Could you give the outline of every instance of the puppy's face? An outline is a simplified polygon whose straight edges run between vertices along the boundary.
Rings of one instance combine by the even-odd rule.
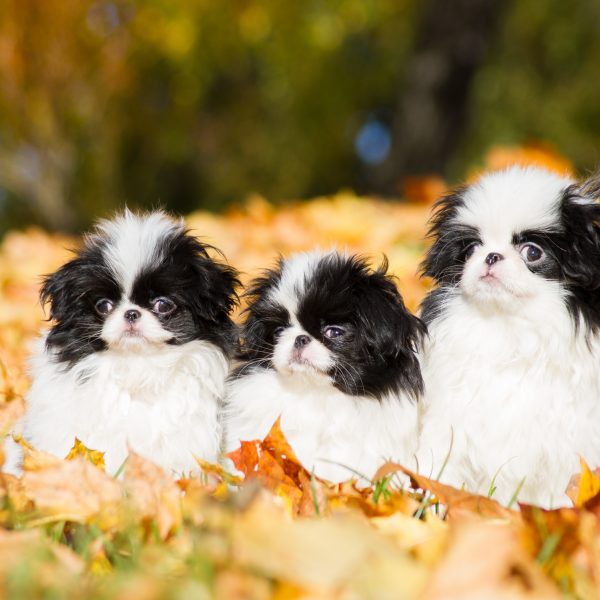
[[[421,388],[421,376],[414,349],[422,330],[421,322],[407,311],[393,282],[385,273],[385,267],[373,272],[360,258],[341,256],[335,253],[323,254],[301,254],[280,263],[279,268],[256,282],[250,291],[251,301],[242,337],[242,357],[250,364],[274,369],[285,377],[309,377],[316,381],[332,384],[346,394],[380,397],[387,392],[402,389],[412,395],[417,395]]]
[[[42,301],[50,303],[50,317],[56,321],[48,336],[48,345],[54,349],[59,361],[75,362],[91,353],[109,349],[140,352],[167,344],[181,344],[197,339],[211,341],[227,351],[230,343],[233,326],[229,318],[234,299],[235,275],[232,270],[210,259],[204,246],[186,233],[181,224],[172,221],[159,212],[140,217],[126,212],[122,217],[102,224],[94,235],[87,238],[85,245],[77,257],[46,279],[42,291]]]
[[[477,183],[443,199],[433,220],[432,234],[435,239],[423,265],[424,273],[434,278],[440,287],[459,292],[470,302],[494,311],[526,311],[527,301],[542,298],[561,301],[581,294],[582,290],[594,290],[600,282],[596,260],[600,258],[596,221],[599,215],[599,206],[594,203],[590,186],[576,186],[572,181],[538,169],[514,168],[485,176]]]

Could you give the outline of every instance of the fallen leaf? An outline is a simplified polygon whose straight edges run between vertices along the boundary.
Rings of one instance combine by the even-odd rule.
[[[256,441],[241,441],[239,448],[227,454],[227,457],[231,459],[234,464],[236,469],[244,474],[245,477],[253,476],[258,468],[258,457],[259,459],[258,448],[260,445],[260,441],[254,440]]]
[[[104,452],[87,448],[79,439],[75,438],[75,442],[74,445],[67,455],[65,460],[71,460],[76,457],[80,456],[103,471],[105,470]]]
[[[365,520],[349,513],[336,515],[326,519],[291,519],[286,511],[263,491],[248,509],[236,518],[232,531],[232,552],[236,562],[277,580],[287,581],[302,588],[329,594],[345,587],[360,589],[362,593],[354,596],[349,592],[347,597],[398,598],[414,598],[424,587],[427,570],[396,546],[392,541],[380,536]],[[363,594],[370,587],[372,592],[368,595]],[[384,572],[385,578],[379,579]]]
[[[557,590],[536,566],[520,545],[514,529],[509,522],[459,520],[452,524],[448,550],[438,566],[434,571],[423,596],[427,600],[492,600],[541,599],[549,600],[562,597]]]
[[[108,529],[118,525],[122,493],[118,483],[81,457],[77,457],[69,461],[62,460],[31,471],[26,471],[22,478],[23,493],[34,505],[38,517],[35,521],[67,520],[84,523],[93,522],[103,529]]]
[[[13,435],[13,440],[21,447],[23,454],[22,465],[23,471],[34,471],[54,466],[60,465],[62,461],[60,458],[50,454],[36,449],[32,446],[20,435]]]
[[[182,524],[182,497],[181,490],[173,479],[162,469],[153,463],[134,452],[130,451],[125,467],[124,480],[124,487],[136,514],[143,519],[156,524],[160,539],[165,539]]]
[[[518,523],[520,519],[519,513],[503,506],[490,498],[454,488],[418,474],[396,463],[388,462],[381,467],[374,476],[374,480],[380,479],[392,473],[399,471],[409,476],[414,488],[419,488],[432,494],[431,502],[439,502],[444,506],[449,517],[457,516],[465,513],[483,518],[493,518],[506,519]]]
[[[448,536],[448,522],[443,520],[428,513],[425,519],[416,519],[411,515],[397,512],[389,516],[372,518],[371,523],[380,531],[386,535],[391,536],[397,541],[400,547],[408,551],[418,559],[429,566],[435,565],[440,559],[447,546]]]
[[[319,480],[311,475],[301,464],[282,432],[278,418],[263,441],[242,441],[240,447],[226,456],[233,461],[236,468],[244,474],[246,480],[257,479],[266,487],[284,500],[293,514],[312,514],[318,511],[319,502],[322,502],[323,495],[316,499],[317,489],[320,484]]]
[[[579,537],[580,509],[564,508],[549,510],[529,505],[521,504],[520,508],[524,526],[520,532],[522,544],[543,568],[545,572],[552,576],[556,581],[567,582],[573,583],[574,573],[571,563],[571,558],[580,549],[581,543]]]
[[[590,500],[600,493],[600,476],[591,470],[583,458],[580,458],[581,473],[572,477],[567,489],[567,494],[576,507],[582,507]]]

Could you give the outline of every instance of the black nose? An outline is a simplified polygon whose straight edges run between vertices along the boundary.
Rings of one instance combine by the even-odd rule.
[[[133,309],[132,309],[125,311],[124,318],[131,323],[133,323],[138,320],[141,316],[141,314],[139,310]]]
[[[301,334],[303,335],[299,335],[295,338],[294,345],[295,348],[300,348],[310,343],[310,337],[307,335]]]
[[[485,263],[491,266],[492,265],[499,261],[504,259],[503,255],[496,253],[492,252],[487,255],[485,259]]]

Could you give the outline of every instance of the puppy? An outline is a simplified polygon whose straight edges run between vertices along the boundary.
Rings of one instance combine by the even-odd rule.
[[[33,381],[27,399],[27,410],[22,424],[24,439],[36,448],[64,458],[77,437],[87,446],[104,452],[107,472],[116,473],[131,448],[177,476],[198,471],[195,456],[214,463],[219,455],[221,430],[216,416],[228,371],[228,359],[236,336],[229,314],[235,302],[236,275],[233,269],[211,259],[204,245],[185,231],[183,222],[172,220],[160,211],[139,216],[127,211],[113,220],[101,222],[74,259],[46,278],[41,289],[41,302],[49,304],[52,327],[40,342],[31,362]]]
[[[516,167],[486,175],[472,185],[441,199],[432,221],[433,243],[423,264],[424,274],[433,278],[436,286],[423,303],[422,316],[430,330],[422,362],[426,387],[419,455],[420,471],[436,476],[442,471],[440,480],[484,495],[495,490],[493,497],[505,503],[518,493],[519,500],[548,507],[569,504],[565,491],[570,478],[579,468],[579,454],[593,466],[600,464],[600,390],[598,333],[600,326],[600,206],[594,202],[600,190],[600,180],[594,179],[581,184],[540,169]]]
[[[415,349],[424,331],[422,323],[407,311],[385,264],[373,271],[364,260],[356,256],[313,252],[281,260],[277,268],[254,281],[248,292],[250,302],[242,332],[241,365],[229,380],[225,413],[226,449],[233,450],[244,440],[263,439],[279,416],[283,431],[302,463],[320,477],[336,482],[353,478],[368,481],[387,458],[409,464],[416,450],[417,412],[416,402],[422,391],[422,379]]]

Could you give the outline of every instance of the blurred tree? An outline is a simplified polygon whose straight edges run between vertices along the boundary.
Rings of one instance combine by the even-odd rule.
[[[125,203],[135,207],[163,205],[181,212],[202,206],[215,209],[255,191],[280,199],[309,195],[340,188],[340,182],[351,183],[357,163],[351,143],[364,114],[378,103],[396,77],[410,41],[412,1],[385,0],[335,0],[331,2],[283,3],[278,0],[225,0],[216,4],[200,0],[62,0],[57,4],[26,0],[8,0],[0,6],[0,185],[0,209],[6,222],[35,220],[53,228],[73,229],[86,225],[93,216]]]
[[[475,77],[468,130],[459,149],[446,168],[455,177],[463,173],[467,166],[480,163],[482,154],[491,143],[512,145],[534,140],[544,140],[565,154],[582,171],[598,168],[600,161],[600,86],[597,79],[600,68],[600,3],[596,0],[581,0],[575,3],[566,3],[559,0],[518,0],[508,12],[499,35],[492,45],[487,63]]]
[[[181,213],[200,207],[219,209],[256,191],[278,201],[332,192],[345,186],[396,194],[399,177],[434,170],[457,177],[494,142],[519,143],[530,138],[547,139],[585,168],[596,162],[600,123],[600,90],[595,79],[600,59],[599,4],[594,0],[583,0],[572,8],[557,0],[521,0],[506,7],[508,0],[427,0],[337,0],[294,3],[271,0],[67,0],[52,3],[36,0],[5,0],[0,3],[0,233],[12,225],[35,221],[53,228],[74,230],[88,225],[90,220],[126,203],[133,207],[165,206]]]
[[[490,46],[496,36],[501,17],[507,5],[507,0],[428,0],[423,6],[422,15],[418,22],[415,47],[408,59],[398,94],[397,107],[393,121],[393,135],[391,149],[387,158],[379,169],[374,170],[373,187],[385,195],[398,195],[401,191],[401,183],[406,176],[443,173],[449,160],[462,140],[467,122],[472,83],[476,74],[484,63]]]

